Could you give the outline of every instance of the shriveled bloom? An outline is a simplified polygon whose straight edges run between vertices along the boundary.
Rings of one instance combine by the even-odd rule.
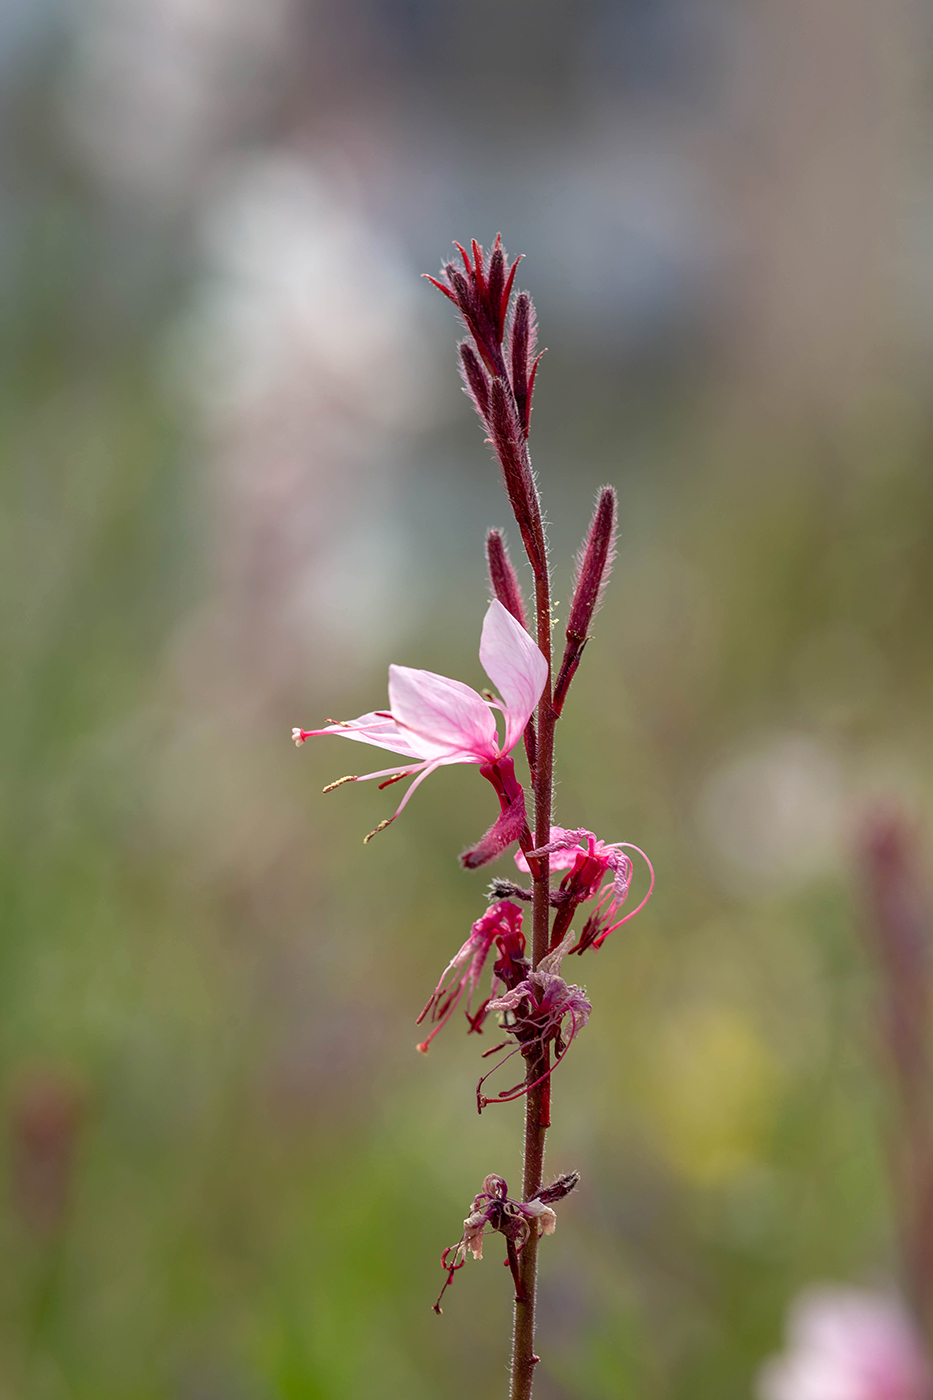
[[[499,770],[509,771],[508,755],[519,741],[545,685],[548,668],[544,656],[525,630],[495,598],[485,614],[479,651],[480,661],[502,700],[490,701],[462,682],[424,670],[395,665],[389,667],[389,711],[368,713],[352,721],[332,722],[317,730],[293,729],[293,738],[300,747],[309,737],[330,734],[379,747],[401,755],[407,761],[387,769],[361,775],[347,775],[324,790],[329,791],[343,783],[379,779],[382,787],[406,777],[415,777],[394,814],[375,829],[382,830],[399,815],[420,783],[440,766],[462,763],[478,765],[500,791]],[[494,710],[502,710],[505,730],[500,740]],[[517,839],[517,822],[509,826],[510,840]],[[517,811],[517,796],[513,793],[508,800]],[[512,784],[521,792],[512,772]]]
[[[559,974],[562,958],[568,951],[575,935],[571,932],[561,944],[541,959],[536,969],[510,989],[487,1003],[487,1011],[501,1013],[508,1018],[507,1028],[515,1043],[505,1056],[477,1084],[477,1104],[479,1112],[489,1103],[506,1102],[524,1095],[537,1084],[547,1080],[564,1057],[575,1037],[587,1024],[592,1007],[581,987],[567,983]],[[530,1084],[526,1079],[490,1098],[482,1094],[482,1085],[519,1050],[525,1060],[534,1063],[546,1055],[552,1043],[556,1059]],[[507,1040],[486,1054],[492,1054],[513,1043]]]
[[[418,1025],[429,1015],[434,1024],[433,1030],[416,1046],[420,1052],[426,1053],[432,1040],[448,1021],[467,991],[466,1016],[472,1030],[479,1030],[489,1004],[489,998],[471,1015],[471,999],[477,987],[494,942],[499,943],[500,961],[496,963],[493,975],[493,992],[505,965],[519,968],[518,977],[527,969],[528,965],[522,956],[524,949],[524,937],[521,931],[522,910],[507,899],[491,905],[483,916],[472,925],[470,935],[444,970],[430,999],[418,1018]]]
[[[758,1400],[932,1400],[931,1369],[916,1327],[902,1303],[895,1297],[850,1288],[828,1287],[807,1291],[794,1303],[789,1320],[786,1353],[767,1362],[759,1374],[757,1389]]]
[[[597,898],[597,907],[586,921],[580,939],[570,952],[581,953],[588,947],[600,947],[607,936],[642,910],[653,892],[655,878],[652,863],[641,849],[629,842],[605,843],[588,830],[551,827],[551,839],[547,845],[528,853],[517,851],[515,859],[519,869],[529,872],[529,857],[549,855],[550,870],[567,870],[559,891],[572,906]],[[626,901],[633,877],[633,865],[627,851],[635,852],[645,861],[649,874],[649,889],[636,908],[617,920],[613,918]],[[612,874],[611,882],[603,884],[606,874]]]
[[[434,1312],[441,1313],[440,1302],[456,1271],[464,1265],[468,1251],[477,1261],[483,1258],[483,1240],[486,1232],[499,1232],[505,1237],[508,1263],[512,1271],[517,1297],[522,1297],[518,1271],[518,1255],[533,1233],[539,1236],[553,1234],[556,1227],[556,1214],[551,1206],[575,1189],[580,1179],[578,1172],[570,1172],[559,1177],[547,1187],[542,1187],[526,1203],[509,1197],[507,1182],[500,1176],[491,1173],[484,1180],[482,1189],[475,1197],[469,1214],[464,1221],[463,1233],[459,1242],[443,1251],[440,1264],[447,1272],[447,1279],[434,1306]]]

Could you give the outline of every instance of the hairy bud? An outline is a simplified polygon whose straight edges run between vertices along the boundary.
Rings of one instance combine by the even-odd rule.
[[[522,291],[516,299],[510,331],[510,356],[511,380],[519,419],[526,439],[530,429],[531,402],[536,374],[541,355],[535,356],[536,332],[536,318],[533,304],[528,294]]]
[[[547,1204],[551,1204],[562,1199],[575,1189],[581,1179],[579,1171],[559,1175],[549,1186],[539,1188],[530,1198]]]
[[[484,425],[487,425],[489,413],[489,376],[479,358],[465,341],[459,348],[462,375],[465,381],[466,391],[471,399]]]
[[[488,571],[491,586],[495,596],[519,623],[528,630],[524,601],[518,578],[508,553],[504,536],[498,529],[491,529],[486,536],[486,548]]]
[[[617,498],[613,488],[605,487],[600,492],[588,532],[577,559],[576,577],[565,635],[566,645],[554,691],[553,709],[559,715],[588,638],[590,624],[599,605],[614,560],[617,516]]]
[[[490,439],[501,464],[507,493],[529,558],[536,575],[542,573],[546,567],[540,507],[526,447],[524,432],[518,421],[513,396],[508,385],[500,378],[494,378],[491,384],[489,406],[489,426]]]

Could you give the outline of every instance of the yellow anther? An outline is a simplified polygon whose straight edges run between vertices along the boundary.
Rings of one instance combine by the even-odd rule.
[[[325,794],[341,786],[346,783],[359,780],[357,775],[346,775],[326,786],[323,790]]]

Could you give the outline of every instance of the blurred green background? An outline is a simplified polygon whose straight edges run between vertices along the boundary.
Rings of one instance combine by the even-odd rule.
[[[292,749],[289,729],[379,707],[392,660],[483,683],[476,652],[484,604],[483,531],[510,523],[491,460],[457,387],[453,316],[425,282],[455,238],[504,236],[538,305],[545,345],[531,443],[548,514],[559,601],[599,484],[621,493],[620,560],[558,733],[557,820],[648,849],[659,879],[648,910],[578,965],[595,1013],[555,1081],[548,1168],[584,1176],[542,1251],[540,1400],[729,1400],[750,1396],[795,1290],[816,1280],[875,1282],[897,1271],[885,1142],[892,1104],[879,1060],[854,831],[878,803],[894,801],[922,821],[931,804],[931,548],[930,13],[903,0],[722,2],[363,0],[4,0],[0,8],[0,350],[2,721],[0,1396],[4,1400],[449,1400],[505,1393],[511,1289],[494,1239],[432,1315],[440,1258],[488,1171],[519,1181],[521,1103],[474,1113],[479,1048],[451,1025],[422,1059],[413,1019],[482,907],[487,875],[462,873],[455,858],[492,820],[491,795],[469,769],[441,771],[365,851],[360,840],[395,804],[372,785],[320,794],[349,764],[334,740]]]

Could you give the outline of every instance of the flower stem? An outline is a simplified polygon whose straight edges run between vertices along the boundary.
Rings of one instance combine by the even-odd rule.
[[[535,572],[537,642],[549,665],[549,675],[538,706],[537,759],[534,787],[535,809],[535,843],[539,848],[550,841],[555,717],[551,706],[551,642],[550,583],[546,564]],[[533,1230],[520,1255],[521,1296],[515,1300],[510,1400],[531,1400],[535,1364],[534,1335],[536,1294],[537,1234]],[[546,1130],[549,1124],[550,1080],[535,1083],[547,1069],[549,1051],[546,1047],[542,1054],[527,1060],[526,1083],[535,1085],[526,1095],[523,1186],[523,1200],[528,1201],[542,1185]],[[550,911],[549,857],[543,856],[533,886],[533,928],[532,967],[548,952]]]

